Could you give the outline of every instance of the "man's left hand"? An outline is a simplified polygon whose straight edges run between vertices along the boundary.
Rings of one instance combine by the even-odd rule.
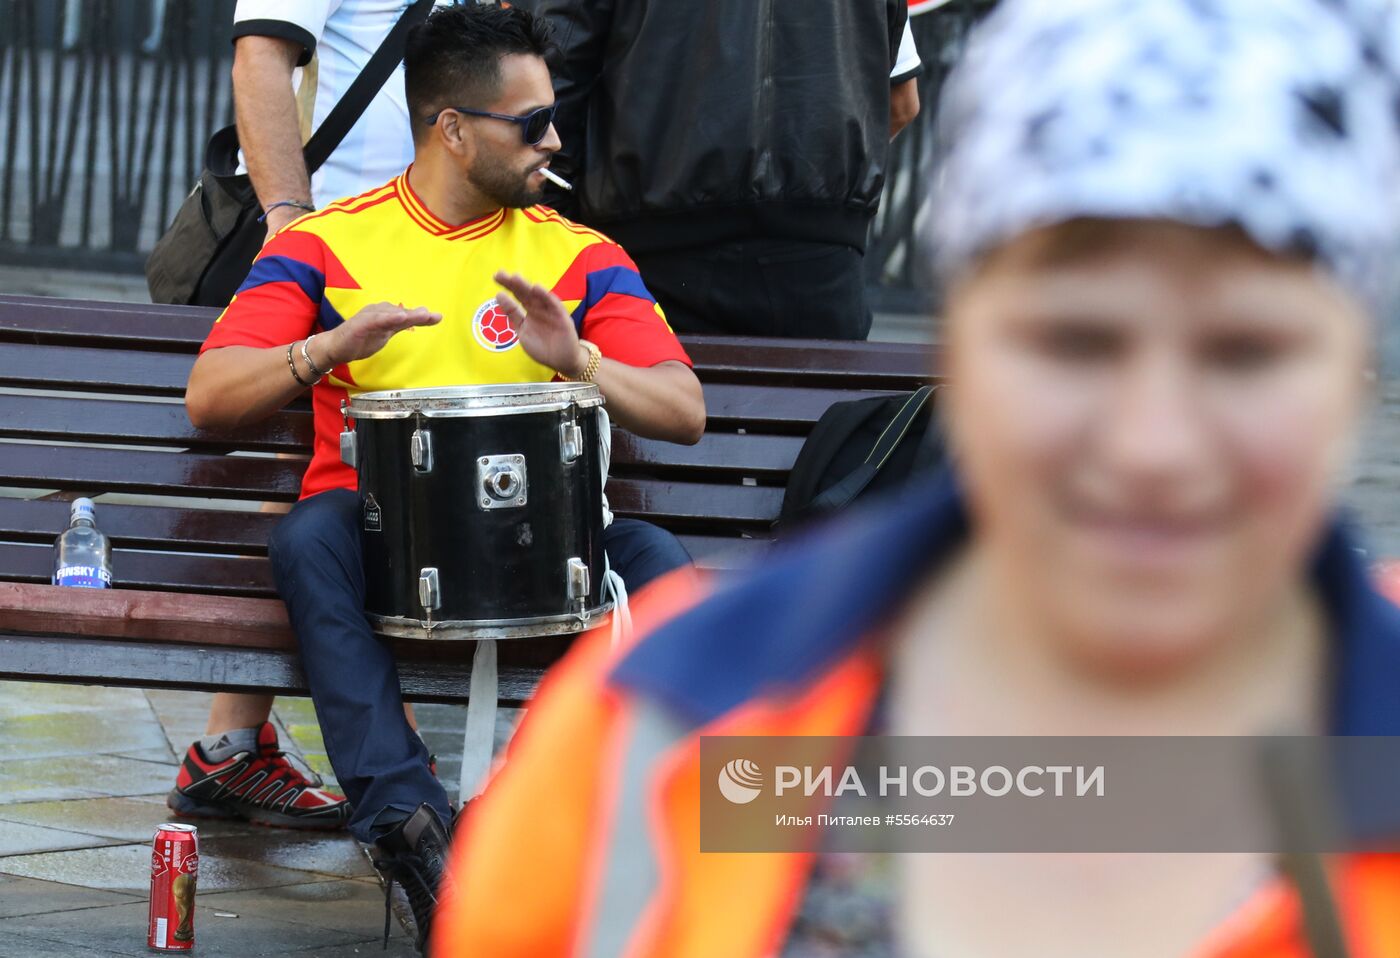
[[[587,367],[589,352],[581,345],[572,319],[560,299],[547,289],[516,274],[499,271],[493,277],[506,291],[497,294],[496,300],[519,337],[521,346],[531,358],[569,378],[577,378]]]

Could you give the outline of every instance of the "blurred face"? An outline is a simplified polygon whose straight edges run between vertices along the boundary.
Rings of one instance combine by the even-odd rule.
[[[463,152],[466,178],[482,195],[507,208],[529,207],[540,201],[545,180],[540,171],[560,147],[560,141],[552,125],[540,143],[532,145],[524,143],[521,125],[494,118],[448,113],[453,131],[460,130],[466,148]],[[543,59],[532,55],[511,54],[501,57],[499,94],[490,103],[469,103],[463,100],[462,105],[494,113],[521,116],[555,103],[549,71]]]
[[[1307,558],[1321,531],[1366,395],[1367,334],[1362,311],[1310,266],[1267,255],[1236,233],[1155,222],[1084,222],[1030,232],[995,252],[952,293],[948,316],[947,372],[950,386],[940,400],[977,524],[978,540],[1008,597],[1071,656],[1092,669],[1150,671],[1186,664],[1259,621],[1302,583]]]

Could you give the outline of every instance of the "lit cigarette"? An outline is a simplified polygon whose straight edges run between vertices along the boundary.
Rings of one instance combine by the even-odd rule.
[[[541,167],[540,171],[542,175],[557,186],[568,191],[572,191],[573,187],[569,182],[553,172],[553,171],[546,167]]]

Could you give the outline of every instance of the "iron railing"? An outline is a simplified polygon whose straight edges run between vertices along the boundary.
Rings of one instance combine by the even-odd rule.
[[[912,29],[924,67],[918,82],[921,106],[919,117],[892,144],[882,202],[872,225],[865,262],[867,280],[874,309],[895,312],[925,312],[933,306],[936,292],[919,239],[921,231],[920,213],[927,190],[927,170],[936,146],[935,117],[938,96],[947,74],[961,54],[969,29],[994,6],[996,0],[951,0],[947,4],[911,19]]]
[[[230,72],[233,0],[0,0],[0,263],[135,273],[199,174],[208,135],[232,120]],[[877,308],[915,311],[929,306],[928,284],[916,242],[924,166],[933,148],[933,106],[947,70],[959,55],[968,26],[991,5],[991,0],[955,0],[912,21],[925,69],[919,82],[923,107],[919,119],[894,143],[884,201],[872,229],[866,268]]]
[[[0,261],[37,266],[66,266],[116,272],[139,272],[145,256],[197,176],[208,133],[231,120],[230,37],[234,0],[0,0]]]

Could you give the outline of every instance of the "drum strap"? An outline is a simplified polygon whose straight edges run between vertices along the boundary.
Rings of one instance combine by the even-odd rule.
[[[603,518],[603,524],[604,528],[612,524],[613,517],[606,494],[606,487],[610,467],[611,445],[611,434],[610,419],[604,407],[596,406],[599,425],[599,458],[601,470],[601,480],[604,491],[602,496]]]
[[[498,682],[497,659],[497,644],[495,640],[478,640],[471,671],[459,786],[459,809],[486,788],[493,751],[497,710]]]
[[[605,551],[604,556],[604,570],[602,593],[604,600],[611,598],[613,603],[611,630],[611,645],[614,649],[631,637],[632,627],[627,589],[621,575],[611,569]]]

